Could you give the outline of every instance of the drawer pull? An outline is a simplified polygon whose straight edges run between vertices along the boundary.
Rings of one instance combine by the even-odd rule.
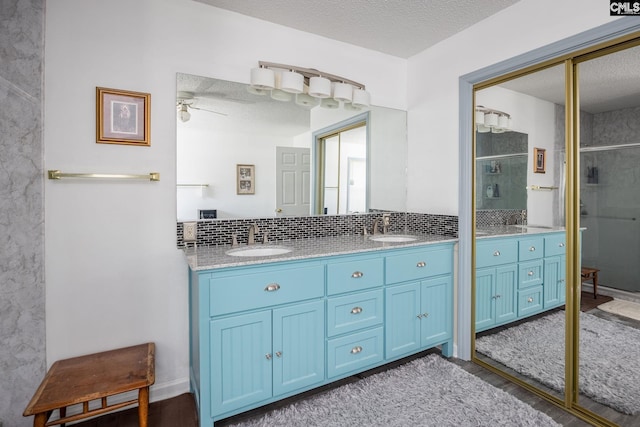
[[[417,317],[419,319],[423,318],[422,317],[422,314],[418,314]]]
[[[563,247],[566,245],[563,243],[559,243],[558,245],[559,247]]]
[[[496,257],[501,255],[500,251],[495,251],[493,254],[493,256],[497,256]]]
[[[418,262],[416,266],[419,268],[422,268],[426,266],[426,262],[422,261]]]
[[[352,273],[351,277],[354,278],[359,278],[363,277],[364,273],[360,272],[361,271],[357,271],[353,273]]]
[[[532,297],[529,297],[527,300],[528,303],[532,303],[534,301]]]
[[[530,252],[534,252],[536,250],[535,246],[531,246],[529,249]]]
[[[533,276],[534,274],[534,272],[533,271],[529,271],[528,274],[528,276]]]
[[[352,347],[351,352],[350,350],[351,354],[357,354],[361,352],[363,350],[361,346],[357,346],[353,348]]]
[[[359,314],[364,310],[360,307],[355,307],[351,310],[351,314]]]
[[[429,313],[426,313],[422,314],[423,319],[424,318],[427,318],[429,315]]]
[[[267,285],[264,290],[268,292],[272,292],[276,291],[280,289],[280,285],[276,283],[272,283],[272,284]]]
[[[501,296],[502,295],[498,294],[494,297],[497,299],[501,298]]]
[[[282,357],[282,352],[279,351],[274,354],[279,358]]]
[[[272,355],[269,353],[268,352],[265,356],[265,357],[267,360],[271,360],[272,359]]]

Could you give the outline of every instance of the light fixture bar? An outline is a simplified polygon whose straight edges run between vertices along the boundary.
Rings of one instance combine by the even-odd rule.
[[[479,105],[478,105],[475,110],[479,112],[481,112],[485,114],[491,114],[491,113],[508,117],[511,118],[510,114],[507,113],[502,111],[484,107],[485,106]]]
[[[334,82],[347,83],[364,90],[365,89],[365,85],[343,77],[322,72],[318,70],[283,64],[262,61],[258,61],[259,67],[266,68],[275,68],[285,70],[293,70],[303,75],[307,81],[312,77],[324,77]]]

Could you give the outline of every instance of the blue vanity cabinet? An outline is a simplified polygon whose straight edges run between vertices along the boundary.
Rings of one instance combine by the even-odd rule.
[[[565,302],[565,232],[551,232],[534,235],[510,236],[481,239],[476,244],[476,277],[475,326],[477,332],[501,325],[554,308],[562,306]]]
[[[545,247],[544,270],[544,308],[548,309],[564,305],[566,301],[566,235],[564,232],[551,235],[545,237],[544,241]]]
[[[441,345],[444,356],[451,356],[453,347],[453,241],[419,246],[400,247],[357,253],[190,271],[189,291],[190,309],[190,382],[198,408],[201,427],[212,427],[214,422],[330,383],[429,348]]]
[[[294,262],[224,268],[191,273],[190,287],[191,345],[191,382],[199,407],[201,426],[212,426],[214,421],[320,385],[325,382],[325,264],[317,262]]]
[[[442,354],[448,357],[452,356],[453,320],[453,284],[452,280],[453,260],[452,246],[447,245],[439,245],[430,248],[391,255],[386,257],[385,322],[385,360],[393,360],[438,345],[442,345]]]
[[[375,254],[337,257],[328,261],[327,266],[327,375],[330,381],[382,364],[384,357],[383,313],[384,307],[383,287],[384,283],[384,252]]]
[[[493,239],[484,239],[476,244],[476,284],[475,307],[475,320],[476,332],[513,321],[517,316],[518,254],[518,241],[513,239],[497,238]]]

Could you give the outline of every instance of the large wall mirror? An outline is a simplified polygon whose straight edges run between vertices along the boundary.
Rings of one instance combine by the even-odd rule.
[[[320,214],[352,214],[378,210],[402,212],[406,210],[407,117],[405,111],[375,106],[360,110],[299,105],[293,100],[254,93],[246,84],[181,73],[177,77],[177,221],[215,218],[222,219],[259,217],[263,218]]]
[[[488,188],[498,182],[522,182],[516,171],[504,166],[505,158],[516,157],[509,143],[490,142],[479,132],[475,138],[474,210],[476,219],[474,241],[475,263],[474,321],[476,333],[473,341],[476,360],[547,396],[551,400],[603,425],[640,425],[640,357],[640,289],[637,282],[640,253],[640,87],[640,43],[637,39],[552,64],[525,74],[515,74],[486,85],[477,85],[474,96],[476,104],[507,112],[512,116],[512,131],[527,135],[526,162],[525,206],[497,205],[507,189],[499,186],[498,198]],[[502,262],[488,268],[481,259],[485,243],[496,236],[514,238],[519,244],[512,266]],[[566,254],[549,253],[544,236],[567,229]],[[539,285],[540,301],[538,309],[530,315],[524,311],[535,300],[535,290]],[[543,242],[543,252],[532,258],[531,251],[536,241]],[[534,286],[526,282],[539,271],[540,279]],[[593,286],[593,271],[598,274],[598,291]],[[565,298],[561,303],[549,296]],[[523,209],[520,216],[513,209]]]

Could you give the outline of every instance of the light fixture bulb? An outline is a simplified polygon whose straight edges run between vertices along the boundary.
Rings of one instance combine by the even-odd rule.
[[[340,102],[336,100],[333,98],[325,98],[321,100],[320,105],[323,108],[332,109],[336,109],[340,107]]]
[[[370,107],[370,94],[366,90],[357,88],[353,90],[353,94],[352,105],[359,108],[366,107]]]
[[[488,127],[496,127],[498,124],[498,114],[497,114],[493,112],[490,112],[485,114],[484,119],[484,125]]]
[[[318,105],[319,104],[319,100],[318,99],[313,97],[306,93],[298,93],[300,94],[296,94],[296,96],[295,103],[300,106],[307,108],[312,108]]]
[[[286,92],[295,94],[303,92],[304,86],[304,77],[303,75],[292,70],[284,72],[281,75],[280,89]]]
[[[334,84],[333,99],[344,102],[351,102],[353,95],[353,87],[351,84],[338,82]]]
[[[187,105],[186,104],[182,104],[179,113],[179,118],[182,122],[186,122],[190,120],[191,116],[187,109]]]
[[[331,96],[331,81],[323,77],[317,76],[309,78],[309,90],[308,94],[313,97],[318,98],[327,98]]]
[[[273,89],[275,86],[275,74],[273,70],[263,67],[259,67],[251,69],[251,86],[255,88],[262,89]]]

